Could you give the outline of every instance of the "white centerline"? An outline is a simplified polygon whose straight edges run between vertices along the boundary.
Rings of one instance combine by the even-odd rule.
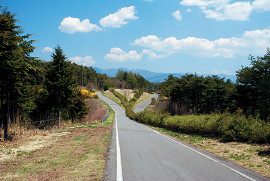
[[[216,160],[196,150],[190,147],[175,140],[151,128],[144,125],[146,127],[156,133],[165,137],[170,140],[174,142],[191,150],[211,160],[222,165],[227,168],[228,168],[238,174],[239,174],[244,177],[252,181],[256,181],[256,180],[236,170],[227,165]]]

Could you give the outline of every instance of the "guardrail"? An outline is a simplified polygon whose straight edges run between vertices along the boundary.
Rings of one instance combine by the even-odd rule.
[[[108,108],[109,112],[110,113],[106,114],[108,115],[103,118],[102,119],[101,121],[102,123],[107,120],[111,113],[111,109],[107,103],[101,99],[100,99],[106,106]]]

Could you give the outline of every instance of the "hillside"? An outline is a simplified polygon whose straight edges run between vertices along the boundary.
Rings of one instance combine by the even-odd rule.
[[[169,75],[173,75],[175,77],[181,77],[186,74],[182,73],[160,73],[152,72],[147,70],[139,69],[134,69],[130,70],[126,68],[118,68],[106,69],[102,69],[97,67],[93,68],[95,69],[97,73],[106,74],[110,77],[115,77],[118,71],[121,70],[126,71],[130,71],[134,73],[138,73],[144,77],[144,78],[150,82],[155,83],[157,83],[164,82],[166,78],[167,79]],[[222,78],[229,79],[233,82],[236,82],[236,77],[235,75],[219,74],[218,76]],[[200,75],[207,76],[212,74],[197,74]]]

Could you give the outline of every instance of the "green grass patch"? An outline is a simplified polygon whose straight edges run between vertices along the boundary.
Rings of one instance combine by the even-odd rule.
[[[153,94],[149,94],[147,97],[141,100],[136,102],[133,106],[132,109],[135,109],[135,107],[145,100],[151,97]]]
[[[77,137],[72,140],[79,141],[85,141],[89,139],[89,137]]]
[[[242,157],[234,154],[235,155],[231,155],[228,157],[238,161],[242,159]]]
[[[101,92],[101,94],[110,99],[117,103],[117,104],[125,110],[125,108],[121,102],[121,100],[114,95],[105,94],[107,93],[105,92]]]

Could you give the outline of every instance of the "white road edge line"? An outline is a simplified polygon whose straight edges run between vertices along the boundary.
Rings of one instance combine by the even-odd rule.
[[[165,137],[170,140],[174,142],[191,150],[211,160],[222,165],[227,168],[248,179],[252,181],[256,181],[256,180],[236,170],[227,165],[216,160],[196,150],[192,148],[177,141],[163,134],[162,134],[159,132],[149,127],[144,125],[146,127],[156,133]]]
[[[117,158],[116,158],[117,160],[117,173],[116,180],[119,181],[123,181],[122,168],[121,157],[120,146],[118,134],[117,116],[117,113],[113,107],[107,102],[108,106],[109,104],[110,106],[113,110],[115,113],[115,119],[116,135],[116,148],[117,156],[116,154]],[[111,99],[105,96],[104,96],[101,94],[104,97],[109,99],[110,101]],[[104,99],[103,100],[106,102]]]
[[[121,156],[120,147],[119,139],[118,134],[117,118],[117,114],[115,110],[115,117],[116,133],[116,142],[117,158],[117,176],[116,180],[119,181],[123,181],[122,170]]]

